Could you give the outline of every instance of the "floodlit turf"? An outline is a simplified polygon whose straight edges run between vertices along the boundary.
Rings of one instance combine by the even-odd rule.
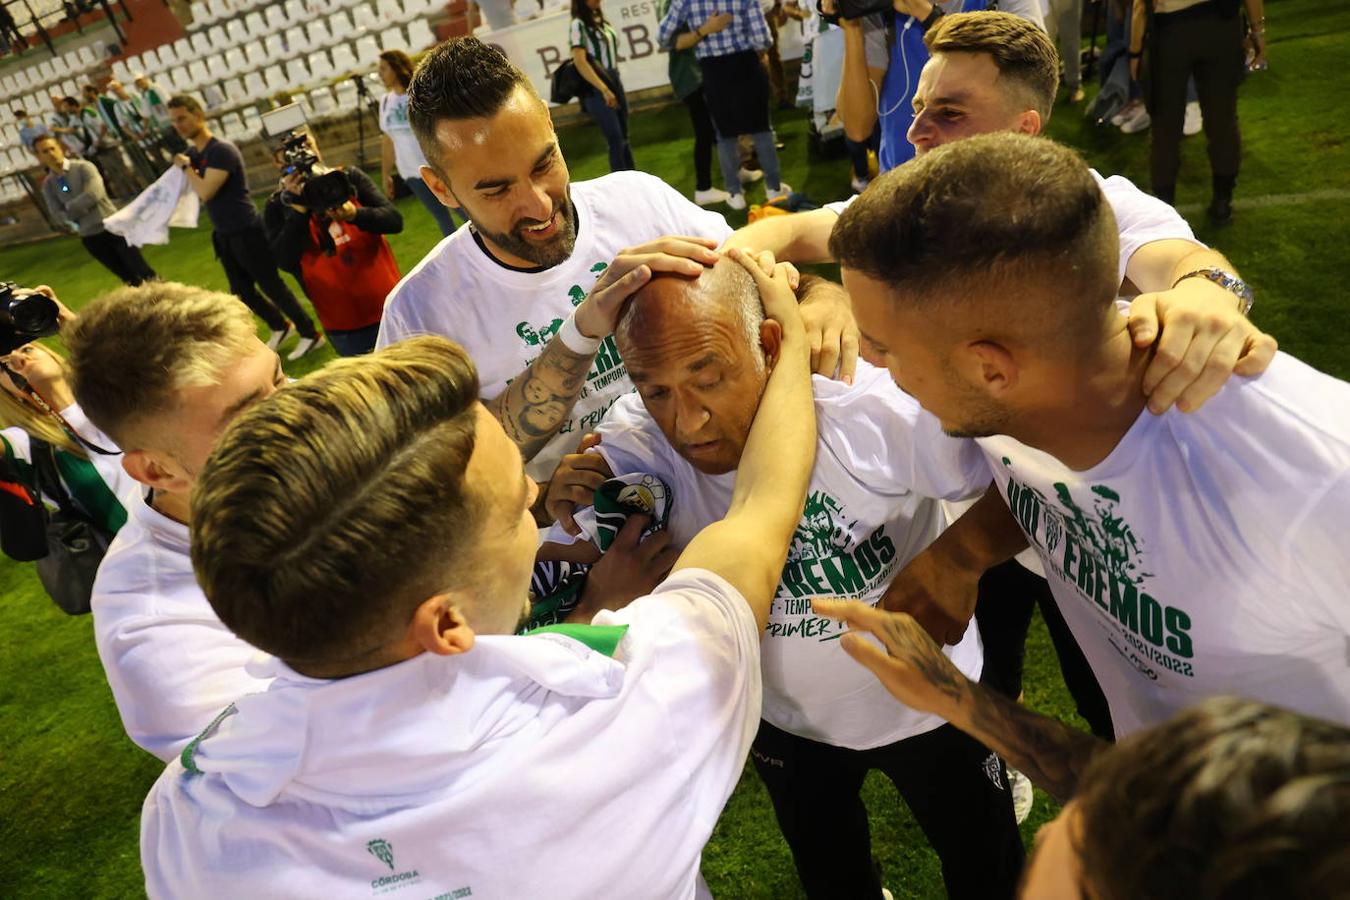
[[[90,618],[67,618],[44,596],[30,567],[0,560],[0,886],[7,897],[132,897],[142,892],[136,833],[141,800],[161,766],[126,741],[94,649]],[[1350,280],[1345,271],[1349,235],[1344,197],[1243,209],[1244,198],[1350,190],[1350,127],[1344,111],[1350,9],[1340,0],[1269,0],[1270,71],[1253,76],[1243,88],[1241,104],[1245,154],[1235,220],[1225,229],[1212,229],[1193,213],[1198,236],[1228,254],[1257,289],[1256,321],[1279,338],[1284,349],[1340,378],[1350,378],[1350,352],[1345,347]],[[764,789],[750,772],[732,799],[704,855],[704,871],[715,894],[724,898],[799,897],[790,855],[777,831]],[[897,897],[942,896],[940,868],[916,826],[884,779],[875,776],[866,786],[875,849],[887,884]],[[87,256],[74,237],[0,251],[0,280],[50,284],[75,309],[116,282]],[[688,195],[693,191],[690,129],[681,106],[634,117],[632,135],[637,162]],[[1146,186],[1148,135],[1093,130],[1075,107],[1058,106],[1049,133],[1078,147],[1103,174],[1123,173]],[[803,115],[778,113],[785,180],[821,203],[847,192],[847,161],[810,159]],[[205,229],[174,233],[172,247],[149,248],[145,255],[162,276],[224,290],[226,283]],[[1028,649],[1027,703],[1038,710],[1073,719],[1044,628],[1037,620]],[[433,223],[413,199],[400,201],[408,225],[391,241],[403,271],[413,265],[438,238]],[[593,127],[565,129],[561,139],[575,179],[595,177],[606,170],[604,144]],[[1202,136],[1185,140],[1179,204],[1207,204],[1209,177]],[[1041,793],[1024,832],[1027,841],[1055,809]],[[332,354],[327,350],[286,368],[297,377],[323,364]],[[744,213],[728,213],[733,225],[744,223]]]

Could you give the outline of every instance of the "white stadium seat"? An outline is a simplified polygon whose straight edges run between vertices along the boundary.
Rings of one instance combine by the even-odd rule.
[[[367,2],[352,8],[352,17],[356,31],[372,31],[380,28],[381,20],[375,9]]]
[[[416,52],[431,46],[436,43],[436,38],[425,19],[418,18],[412,21],[407,25],[408,39],[409,52]]]
[[[266,57],[265,61],[274,62],[305,51],[305,46],[297,46],[296,42],[288,46],[285,35],[278,33],[271,33],[266,37],[265,49]],[[302,35],[303,31],[298,28],[292,30],[293,35]],[[252,47],[248,49],[249,58],[253,59]]]
[[[207,34],[212,48],[218,51],[223,51],[236,43],[227,25],[217,25],[208,30]],[[231,25],[238,20],[231,20]]]
[[[336,106],[333,95],[330,89],[326,87],[319,87],[307,93],[307,101],[310,108],[314,113],[316,117],[322,117],[332,112]]]
[[[219,74],[223,77],[229,77],[241,74],[250,68],[244,50],[238,46],[225,51],[223,65]]]
[[[261,42],[271,30],[264,15],[261,11],[249,12],[245,20],[246,42]]]
[[[266,21],[269,28],[277,30],[289,28],[293,23],[287,16],[285,8],[279,4],[268,5],[266,12]],[[297,27],[303,24],[303,22],[294,22]]]
[[[226,26],[226,32],[230,46],[238,46],[246,42],[250,39],[250,35],[248,26],[245,20],[237,18],[229,21]]]
[[[200,31],[195,33],[190,37],[189,41],[192,57],[199,58],[206,56],[211,52],[212,48],[208,32],[204,31]],[[180,55],[180,62],[183,60]]]
[[[396,49],[407,50],[409,46],[408,40],[404,34],[402,28],[398,26],[394,26],[384,30],[379,37],[379,42],[381,49],[386,50]]]
[[[320,50],[309,55],[308,66],[314,80],[318,81],[332,78],[335,73],[332,61],[326,51]]]
[[[286,55],[283,47],[279,48],[276,52],[272,52],[270,47],[266,46],[260,41],[248,44],[244,49],[246,64],[242,71],[258,68],[268,64],[275,64]]]
[[[304,58],[298,57],[285,64],[289,83],[294,90],[309,84],[314,80]]]
[[[335,72],[340,75],[356,70],[361,66],[352,49],[351,45],[344,43],[339,43],[331,48],[331,56]]]
[[[223,92],[229,104],[233,104],[247,102],[248,98],[247,93],[240,78],[232,78],[222,83],[222,88]]]
[[[307,27],[306,32],[309,38],[309,47],[315,51],[322,51],[334,43],[326,20],[321,19],[310,23]]]
[[[243,83],[245,95],[245,99],[250,102],[258,100],[267,95],[268,91],[267,85],[262,73],[258,71],[254,71],[247,74],[244,79]]]
[[[285,70],[280,66],[271,66],[266,71],[267,96],[274,96],[279,93],[288,91],[291,86]]]
[[[378,62],[378,57],[381,48],[375,35],[367,34],[358,39],[353,47],[358,66],[376,66]]]

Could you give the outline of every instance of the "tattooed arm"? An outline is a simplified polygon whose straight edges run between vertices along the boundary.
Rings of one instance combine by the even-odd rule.
[[[853,601],[815,600],[814,606],[817,613],[846,621],[852,630],[840,640],[845,650],[874,673],[897,699],[914,709],[935,713],[987,746],[1063,803],[1075,793],[1078,777],[1092,756],[1109,745],[1091,735],[1071,728],[1060,721],[1029,710],[967,679],[951,662],[923,628],[909,614],[888,612]],[[871,633],[886,647],[886,653],[860,633]]]
[[[568,417],[578,397],[595,355],[594,351],[579,353],[571,349],[562,340],[554,339],[548,342],[540,356],[500,394],[488,404],[488,408],[500,421],[508,437],[517,444],[525,461],[529,461],[551,440]]]
[[[556,335],[527,369],[513,379],[506,390],[486,404],[529,462],[552,438],[566,421],[583,387],[600,340],[611,334],[625,300],[649,281],[654,272],[676,273],[695,278],[705,267],[716,262],[715,241],[706,238],[671,236],[621,251],[563,327],[564,331],[575,329],[574,343],[594,345],[583,349],[570,347]]]

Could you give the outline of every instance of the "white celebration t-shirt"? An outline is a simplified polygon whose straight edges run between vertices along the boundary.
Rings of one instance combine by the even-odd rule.
[[[380,100],[379,121],[380,130],[390,138],[395,152],[395,162],[398,173],[402,179],[421,178],[420,167],[427,163],[410,124],[408,116],[408,102],[406,93],[391,92],[385,94]]]
[[[939,534],[944,524],[936,497],[964,497],[986,490],[991,478],[974,443],[945,436],[934,418],[922,414],[918,404],[894,385],[888,373],[860,361],[854,386],[813,375],[818,425],[817,453],[802,520],[797,527],[769,618],[763,646],[764,718],[776,727],[809,739],[858,750],[882,746],[940,727],[943,719],[899,705],[873,674],[844,653],[837,640],[846,630],[840,623],[815,615],[809,606],[813,597],[851,598],[875,605],[896,573]],[[726,516],[734,489],[735,472],[714,476],[699,472],[670,445],[636,393],[622,398],[598,430],[603,439],[597,449],[616,475],[635,472],[654,474],[669,485],[670,532],[675,546],[684,546],[704,527]],[[984,663],[977,628],[972,623],[959,643],[943,650],[968,677],[978,680]],[[561,543],[573,541],[556,525],[546,540]]]
[[[277,676],[268,691],[242,699],[159,777],[142,809],[141,852],[149,897],[424,898],[692,898],[699,892],[700,853],[741,774],[760,719],[759,634],[748,604],[735,588],[711,571],[688,569],[673,574],[652,594],[571,633],[479,636],[469,651],[449,658],[426,653],[389,667],[332,682],[307,678],[271,659],[264,673]],[[605,636],[618,643],[612,657],[597,647]]]
[[[1283,354],[1257,379],[1234,378],[1197,412],[1142,413],[1108,457],[1088,471],[1073,472],[1053,457],[1003,435],[979,440],[1008,504],[1040,556],[1058,603],[1108,700],[1118,737],[1149,726],[1209,696],[1230,695],[1252,698],[1350,725],[1350,561],[1343,532],[1350,515],[1350,386]]]
[[[195,580],[189,553],[189,529],[139,500],[128,507],[128,521],[109,547],[95,579],[91,601],[97,649],[126,732],[135,744],[165,761],[173,757],[225,707],[239,696],[264,689],[269,681],[247,673],[244,666],[258,651],[235,636],[217,617]]]
[[[696,206],[660,179],[642,172],[621,172],[570,185],[571,196],[577,211],[577,234],[574,252],[564,263],[539,272],[512,270],[493,260],[478,244],[470,228],[461,229],[441,241],[389,294],[377,344],[381,347],[415,334],[439,334],[462,344],[477,366],[484,399],[495,397],[533,361],[620,251],[667,235],[702,236],[721,243],[732,232],[721,215]],[[602,342],[580,397],[555,438],[527,466],[528,475],[541,481],[549,478],[564,454],[574,451],[583,434],[596,428],[610,406],[633,388],[611,335]]]

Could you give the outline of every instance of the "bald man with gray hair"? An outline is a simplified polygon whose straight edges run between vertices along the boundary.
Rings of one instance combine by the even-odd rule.
[[[939,719],[901,706],[843,652],[837,639],[843,631],[810,609],[810,598],[826,594],[877,603],[900,568],[938,535],[945,524],[937,501],[981,494],[990,482],[971,443],[948,437],[883,372],[861,363],[853,384],[813,377],[818,429],[817,456],[804,509],[773,604],[763,646],[764,717],[752,753],[809,896],[882,896],[859,789],[868,770],[880,769],[895,783],[942,860],[951,897],[1011,897],[1024,860],[1005,771],[997,755]],[[656,476],[669,487],[668,540],[676,549],[726,513],[738,464],[780,345],[779,327],[765,318],[754,283],[739,266],[725,260],[694,279],[659,275],[634,295],[620,316],[614,338],[638,392],[619,399],[598,430],[598,440],[587,451],[565,457],[550,486],[547,509],[558,521],[542,553],[576,552],[576,513],[607,478],[638,473]],[[973,628],[945,654],[966,677],[978,680],[984,662],[977,631]],[[584,603],[574,618],[587,620],[598,611]]]

